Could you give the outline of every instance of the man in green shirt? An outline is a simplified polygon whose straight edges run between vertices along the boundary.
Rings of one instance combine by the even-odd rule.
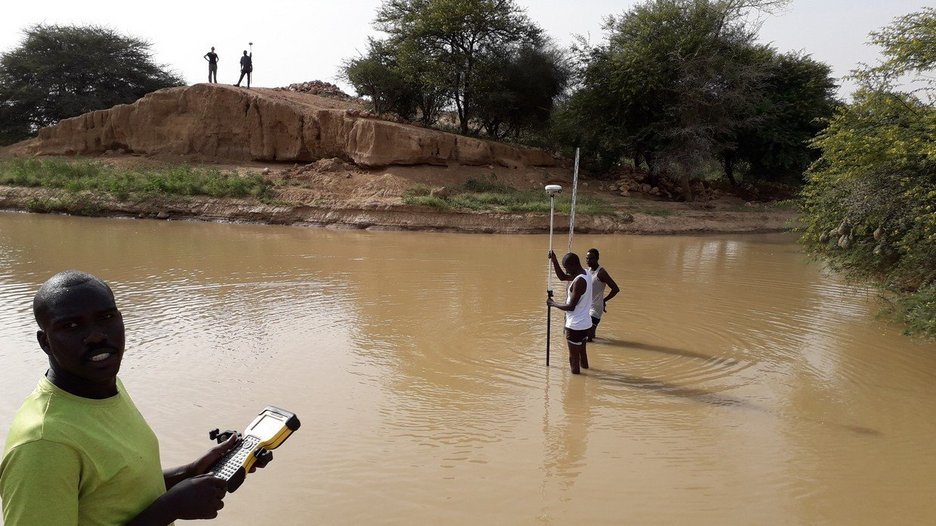
[[[178,519],[206,519],[216,517],[226,494],[226,482],[207,473],[208,469],[236,444],[236,434],[190,464],[162,471],[157,440],[117,377],[125,346],[124,322],[110,287],[100,279],[82,272],[67,271],[54,276],[41,286],[34,298],[33,309],[38,326],[37,341],[49,359],[49,369],[18,412],[9,432],[0,469],[0,494],[6,526],[87,525],[167,525]]]

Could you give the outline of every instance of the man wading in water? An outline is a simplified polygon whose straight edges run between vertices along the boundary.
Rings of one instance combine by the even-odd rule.
[[[558,304],[551,297],[547,301],[547,305],[566,312],[565,333],[569,350],[569,360],[572,374],[580,374],[580,368],[589,368],[586,350],[586,342],[592,322],[589,314],[592,298],[592,281],[588,272],[582,267],[579,257],[572,252],[565,255],[562,262],[565,272],[560,266],[554,252],[550,250],[547,254],[552,263],[557,276],[561,281],[570,281],[567,297],[567,304]]]
[[[616,296],[620,290],[618,286],[603,267],[599,265],[599,251],[595,248],[590,248],[586,254],[586,263],[588,267],[588,272],[592,279],[593,290],[592,297],[592,302],[590,313],[592,324],[588,337],[588,341],[594,340],[597,327],[601,320],[603,312],[606,312],[606,303]],[[606,286],[611,289],[607,297],[604,297],[604,291]]]

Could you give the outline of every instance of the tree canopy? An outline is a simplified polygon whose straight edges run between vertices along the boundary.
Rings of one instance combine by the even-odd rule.
[[[442,109],[453,109],[459,130],[465,134],[485,132],[494,137],[519,134],[522,129],[546,126],[555,99],[566,87],[569,75],[563,54],[550,46],[542,32],[512,0],[385,0],[378,11],[374,27],[388,35],[385,40],[371,40],[366,55],[346,62],[343,73],[358,92],[371,98],[377,111],[391,111],[407,118],[416,113],[425,124],[434,123]]]
[[[804,224],[803,242],[809,250],[851,276],[874,280],[898,295],[898,304],[911,331],[936,337],[936,140],[936,104],[932,74],[936,66],[936,9],[925,9],[899,18],[879,32],[872,33],[872,42],[882,47],[885,60],[877,65],[860,68],[853,76],[861,83],[850,104],[841,108],[815,143],[823,155],[809,170],[802,217]],[[908,91],[898,87],[908,78],[917,81]]]
[[[768,48],[762,48],[759,59],[760,77],[755,92],[757,96],[749,107],[750,114],[724,136],[718,156],[722,162],[726,178],[735,184],[734,171],[737,165],[746,165],[746,173],[750,178],[793,183],[800,183],[806,170],[818,157],[818,152],[809,146],[810,141],[823,130],[839,103],[833,96],[835,87],[829,66],[814,60],[809,56],[796,53],[779,54]]]
[[[347,60],[342,69],[342,74],[355,88],[358,94],[370,98],[376,113],[394,113],[407,120],[412,120],[417,117],[423,124],[430,125],[436,121],[447,100],[446,91],[442,88],[425,80],[436,66],[430,62],[408,54],[392,43],[370,39],[367,53],[363,56]]]
[[[580,70],[580,86],[556,116],[557,132],[564,141],[580,145],[592,153],[592,166],[606,170],[628,157],[647,165],[652,180],[665,171],[675,171],[683,182],[684,191],[688,193],[688,178],[709,162],[721,158],[730,177],[739,161],[775,159],[805,170],[808,142],[818,129],[808,124],[814,119],[830,116],[834,103],[829,68],[803,56],[792,54],[781,55],[769,47],[756,44],[757,29],[749,21],[752,10],[776,8],[786,2],[731,0],[647,0],[617,17],[611,17],[606,21],[607,41],[595,47],[582,40],[577,48]],[[771,163],[764,172],[774,172],[775,165]],[[762,155],[769,146],[772,156]]]
[[[137,38],[122,35],[104,27],[86,26],[35,25],[24,30],[24,38],[20,46],[0,56],[0,144],[15,142],[31,135],[40,128],[51,125],[62,119],[123,103],[129,103],[154,90],[182,84],[182,79],[153,62],[149,52],[150,44]]]

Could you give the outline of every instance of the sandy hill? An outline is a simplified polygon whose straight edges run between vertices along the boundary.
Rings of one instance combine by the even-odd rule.
[[[174,155],[230,161],[312,162],[320,159],[337,158],[365,167],[400,165],[491,165],[514,168],[556,166],[557,162],[548,152],[502,144],[379,119],[365,111],[356,101],[322,97],[314,94],[262,88],[246,89],[216,84],[199,84],[192,86],[163,89],[149,94],[134,103],[92,112],[61,121],[57,125],[40,130],[38,137],[10,148],[15,154],[46,155],[90,155],[120,150],[137,154]]]

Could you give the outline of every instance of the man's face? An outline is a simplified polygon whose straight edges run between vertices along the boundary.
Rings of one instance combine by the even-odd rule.
[[[587,265],[591,268],[596,268],[598,264],[598,256],[593,252],[587,252],[585,257]]]
[[[88,389],[113,385],[120,366],[125,344],[125,330],[121,314],[108,290],[99,283],[90,282],[63,290],[52,299],[37,336],[40,345],[50,358],[50,365],[57,376],[66,376],[68,380]]]

